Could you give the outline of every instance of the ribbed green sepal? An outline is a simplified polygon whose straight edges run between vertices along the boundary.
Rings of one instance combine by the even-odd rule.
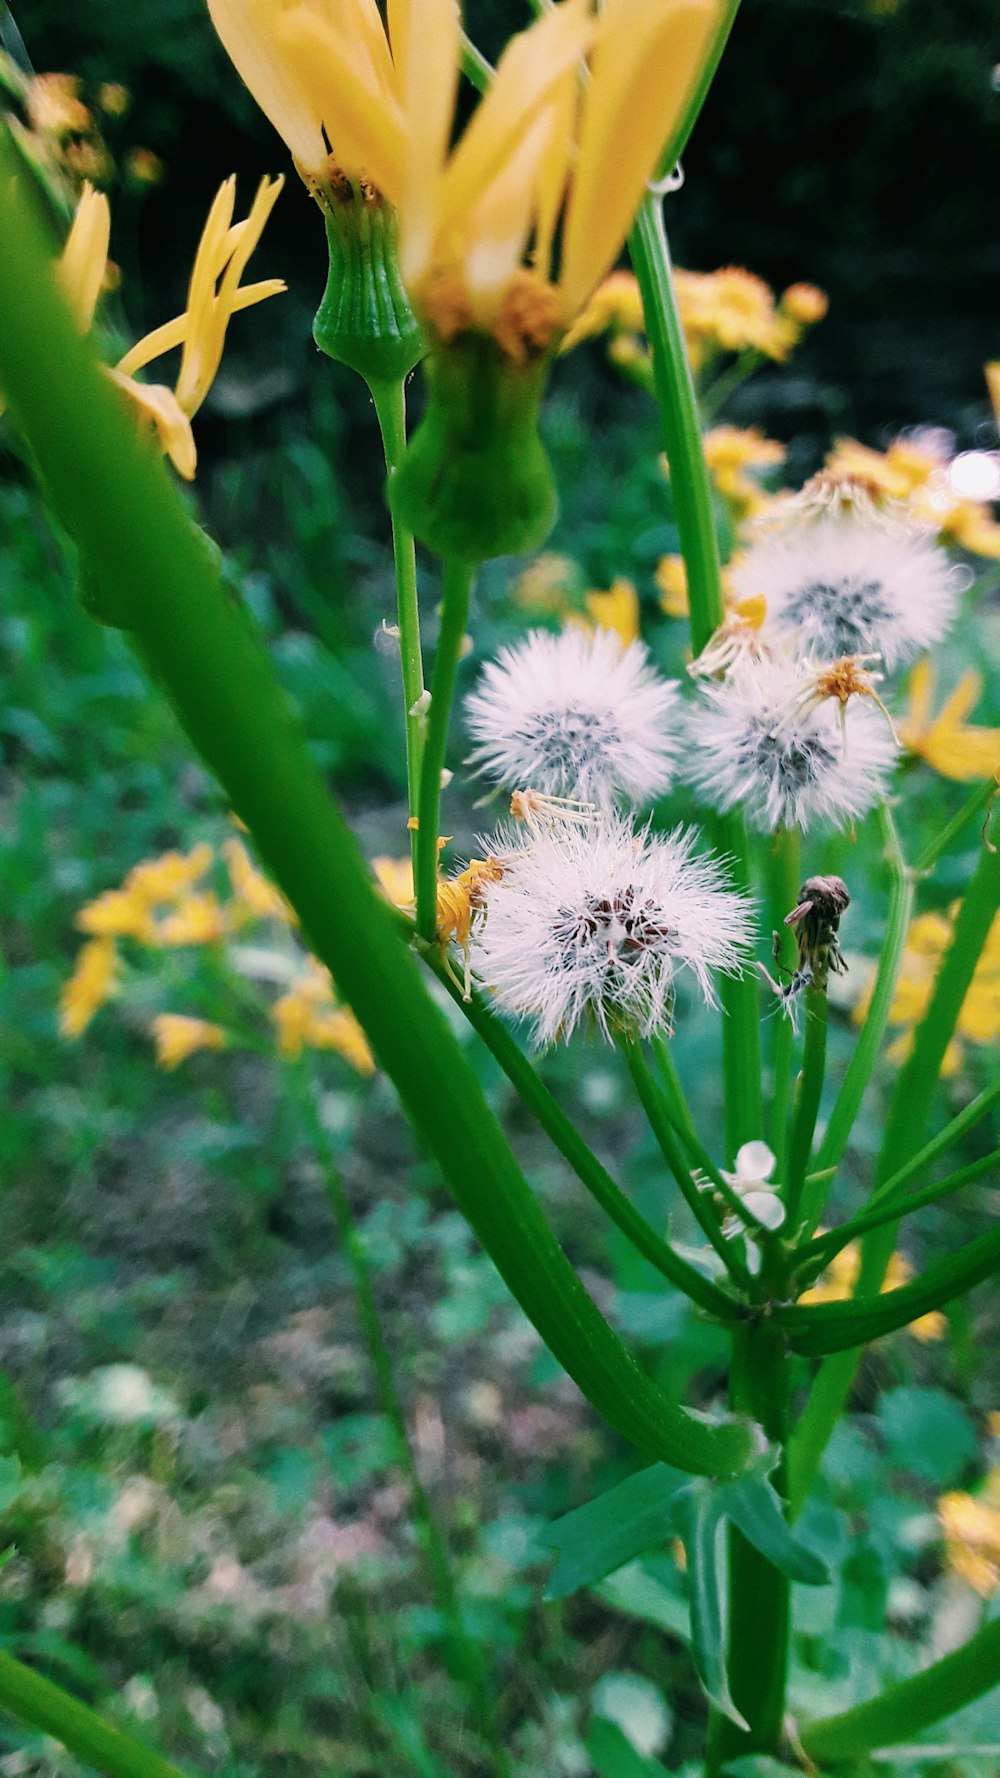
[[[327,286],[312,329],[317,347],[332,359],[357,371],[369,383],[400,383],[425,354],[423,338],[398,272],[396,214],[381,199],[350,188],[341,199],[339,195],[326,215],[329,267]]]

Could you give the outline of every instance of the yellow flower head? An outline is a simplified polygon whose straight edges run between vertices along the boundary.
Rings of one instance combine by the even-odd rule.
[[[835,474],[850,477],[863,484],[876,499],[903,502],[911,518],[933,530],[944,540],[976,554],[995,559],[1000,558],[1000,528],[986,503],[958,493],[949,483],[947,459],[930,445],[904,436],[894,441],[883,454],[850,439],[839,439],[827,460],[827,468]]]
[[[946,915],[936,912],[921,914],[911,922],[890,1013],[890,1023],[905,1027],[900,1038],[886,1052],[888,1060],[900,1065],[911,1051],[914,1027],[921,1021],[929,1005],[940,965],[952,938],[959,903],[955,903]],[[946,1077],[954,1076],[961,1066],[963,1041],[983,1046],[992,1046],[1000,1035],[1000,915],[995,917],[958,1016],[955,1034],[941,1068]],[[863,1022],[874,987],[874,976],[869,982],[853,1012],[854,1022]]]
[[[154,1017],[151,1028],[156,1047],[157,1064],[168,1070],[173,1070],[193,1054],[203,1049],[222,1050],[227,1044],[227,1034],[221,1026],[199,1018],[185,1015],[165,1013]]]
[[[625,577],[618,577],[609,590],[591,590],[584,594],[585,615],[578,614],[576,621],[584,623],[587,627],[614,631],[626,646],[640,638],[640,610],[638,594],[633,583]]]
[[[247,218],[234,225],[235,179],[228,179],[215,197],[196,255],[185,312],[141,339],[108,373],[126,397],[143,428],[152,431],[182,477],[192,479],[196,465],[196,450],[190,422],[203,401],[219,368],[230,316],[285,289],[284,282],[275,278],[242,287],[241,278],[284,182],[263,180]],[[107,198],[85,183],[56,272],[79,331],[88,332],[108,273],[110,210]],[[182,355],[175,388],[139,382],[134,373],[179,346]]]
[[[158,941],[166,947],[176,947],[217,943],[226,937],[229,930],[226,911],[212,892],[190,893],[181,898],[174,910],[159,923]]]
[[[698,369],[716,353],[754,351],[780,362],[787,358],[800,336],[801,328],[790,314],[777,309],[773,292],[766,282],[743,268],[730,266],[705,274],[678,269],[676,276],[678,304],[693,368]]]
[[[938,1514],[944,1534],[948,1566],[986,1599],[1000,1587],[1000,1471],[993,1470],[980,1496],[956,1491],[943,1495],[938,1502]]]
[[[729,504],[737,522],[755,517],[771,504],[774,497],[762,488],[755,473],[777,467],[785,461],[786,448],[777,441],[767,438],[759,429],[720,425],[708,431],[703,440],[706,462],[716,487]]]
[[[253,864],[245,847],[240,840],[233,838],[223,842],[221,850],[226,862],[235,900],[229,905],[228,918],[231,925],[240,925],[245,920],[277,920],[286,925],[296,923],[294,912],[283,896]]]
[[[125,878],[123,888],[141,898],[151,906],[174,902],[193,887],[209,870],[213,862],[213,849],[208,843],[199,843],[187,854],[172,850],[152,859],[142,861],[131,869]]]
[[[966,670],[935,716],[933,706],[936,671],[929,655],[913,669],[907,682],[908,702],[906,714],[898,725],[901,740],[909,752],[920,757],[942,776],[962,782],[988,778],[1000,771],[1000,729],[974,726],[965,721],[978,701],[983,687],[978,673]]]
[[[614,261],[649,177],[681,123],[723,22],[721,0],[606,0],[598,12],[593,0],[562,0],[507,46],[493,82],[456,147],[450,148],[459,65],[461,24],[454,0],[389,0],[384,27],[374,0],[208,0],[213,22],[240,74],[285,139],[308,183],[320,191],[330,175],[328,143],[338,170],[369,183],[400,213],[403,274],[418,307],[443,339],[470,327],[494,334],[514,358],[546,349],[581,308]],[[557,276],[553,249],[561,223],[561,254]],[[589,56],[589,80],[580,79],[581,57]]]
[[[294,980],[288,991],[272,1004],[271,1015],[276,1029],[279,1052],[290,1059],[298,1058],[306,1048],[332,1051],[339,1054],[360,1074],[370,1077],[375,1071],[375,1063],[363,1031],[350,1011],[336,1005],[332,984],[328,972],[313,959],[309,959],[306,971]]]
[[[779,306],[781,313],[803,328],[816,325],[824,318],[828,310],[829,302],[825,292],[811,284],[799,282],[786,289],[781,296]]]
[[[60,998],[60,1030],[63,1036],[74,1039],[82,1034],[99,1008],[108,1000],[114,989],[116,966],[115,940],[109,936],[94,937],[80,950],[72,976],[64,984]]]
[[[511,589],[512,597],[518,605],[532,612],[545,611],[560,615],[568,608],[568,595],[577,577],[577,568],[572,559],[554,552],[547,552],[537,556],[520,574]]]

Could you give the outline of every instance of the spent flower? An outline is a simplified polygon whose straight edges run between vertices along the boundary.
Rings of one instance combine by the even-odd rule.
[[[500,834],[490,848],[504,862],[500,879],[484,888],[485,918],[472,935],[473,970],[505,1013],[530,1021],[537,1046],[568,1037],[580,1025],[607,1038],[645,1036],[670,1029],[677,978],[690,977],[707,1001],[714,999],[712,972],[738,973],[753,941],[751,904],[726,886],[726,873],[718,858],[695,854],[696,833],[649,834],[617,814],[604,814],[585,825],[567,823],[529,831],[526,844]]]
[[[587,631],[572,624],[558,635],[538,629],[485,666],[479,688],[466,699],[466,718],[475,746],[470,761],[493,780],[512,787],[528,785],[550,795],[607,803],[621,797],[643,805],[664,792],[671,782],[678,743],[675,713],[677,686],[657,675],[641,642],[624,645],[612,629]]]

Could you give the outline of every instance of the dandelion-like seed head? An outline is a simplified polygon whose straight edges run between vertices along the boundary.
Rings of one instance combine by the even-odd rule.
[[[472,936],[472,967],[503,1012],[531,1021],[534,1041],[541,1046],[566,1037],[580,1024],[611,1040],[619,1035],[642,1036],[669,1029],[677,976],[687,972],[707,1000],[713,999],[712,971],[737,972],[752,944],[751,904],[726,886],[723,867],[716,858],[694,855],[695,833],[679,830],[667,836],[635,831],[628,819],[606,812],[585,829],[571,824],[532,833],[524,846],[511,848],[507,833],[492,843],[504,861],[502,877],[485,887],[485,920]]]
[[[956,571],[928,534],[895,514],[880,511],[860,484],[820,477],[785,507],[781,524],[764,532],[733,571],[733,588],[739,598],[766,596],[769,626],[820,658],[878,653],[890,671],[921,653],[941,637],[954,616],[960,584]]]
[[[537,629],[486,666],[479,688],[466,700],[466,717],[476,745],[470,761],[494,780],[513,787],[527,785],[541,794],[606,805],[620,797],[644,805],[670,786],[677,743],[676,728],[672,721],[677,685],[658,677],[641,642],[625,646],[611,630],[588,632],[574,626],[557,635]]]
[[[790,660],[765,659],[738,663],[723,683],[709,682],[702,689],[700,708],[691,717],[691,737],[695,744],[688,765],[688,779],[713,807],[726,811],[740,805],[753,825],[768,832],[782,827],[806,830],[818,820],[843,824],[866,813],[882,793],[896,758],[896,744],[886,721],[872,705],[853,698],[846,711],[834,700],[814,701],[812,669]]]

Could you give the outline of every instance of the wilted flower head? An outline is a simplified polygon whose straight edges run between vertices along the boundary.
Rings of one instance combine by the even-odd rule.
[[[737,597],[766,596],[769,624],[821,658],[879,653],[889,670],[914,658],[942,636],[954,614],[959,588],[955,570],[926,532],[895,516],[878,510],[864,491],[853,484],[841,483],[838,498],[824,497],[823,488],[810,484],[800,497],[786,505],[781,526],[765,534],[745,553],[732,578]]]
[[[558,636],[538,629],[485,666],[480,686],[466,701],[466,717],[476,746],[471,761],[494,780],[513,787],[526,785],[550,795],[607,803],[620,796],[644,805],[670,785],[678,737],[671,719],[678,687],[658,677],[641,642],[624,646],[612,630],[589,632],[572,625]]]
[[[690,735],[694,744],[687,764],[688,779],[712,806],[724,811],[741,806],[752,825],[769,832],[781,827],[806,829],[818,820],[842,824],[867,812],[881,795],[896,758],[896,744],[881,714],[869,705],[852,700],[845,714],[833,699],[811,705],[802,698],[806,669],[799,663],[779,659],[742,660],[723,681],[703,685],[700,706],[691,717]]]
[[[568,1036],[581,1022],[611,1040],[619,1034],[642,1036],[669,1029],[677,974],[691,974],[705,999],[712,1000],[712,970],[738,971],[752,942],[750,903],[726,887],[724,870],[717,858],[693,856],[696,834],[679,830],[669,836],[638,832],[619,815],[605,814],[586,827],[575,825],[536,830],[522,846],[501,835],[491,846],[503,859],[503,876],[485,889],[485,920],[473,935],[472,968],[504,1012],[532,1021],[534,1041],[541,1046]]]

